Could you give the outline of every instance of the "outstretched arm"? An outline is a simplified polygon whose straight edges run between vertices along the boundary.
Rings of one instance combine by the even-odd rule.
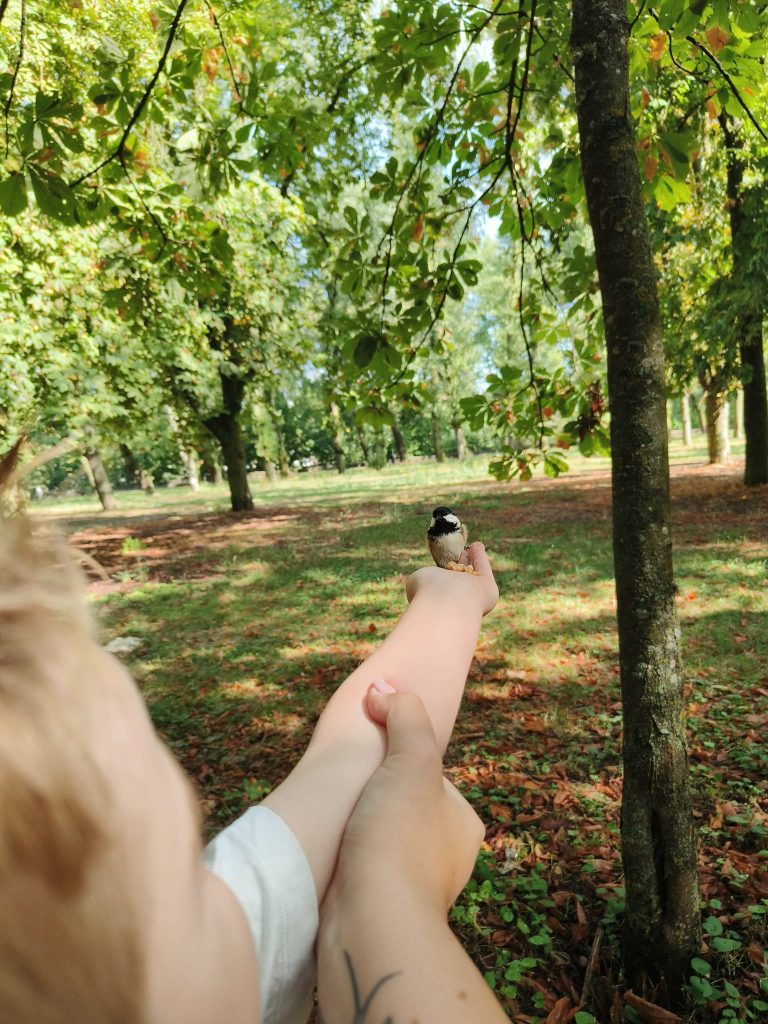
[[[374,679],[386,680],[391,688],[416,693],[422,700],[433,726],[440,754],[444,752],[452,730],[478,636],[482,616],[492,609],[499,595],[484,545],[475,542],[468,553],[478,576],[431,567],[418,570],[407,581],[408,608],[388,637],[343,683],[330,700],[317,725],[307,751],[287,779],[263,801],[288,824],[306,852],[320,902],[331,880],[344,828],[366,784],[387,753],[385,729],[371,718],[366,707],[366,695]]]
[[[345,830],[336,871],[322,908],[318,944],[319,998],[324,1020],[331,1024],[376,1024],[384,1020],[399,1024],[417,1020],[422,1024],[501,1024],[508,1020],[482,977],[451,932],[446,919],[448,909],[468,878],[484,831],[480,821],[459,793],[442,779],[441,753],[422,703],[411,694],[383,695],[371,692],[368,703],[379,720],[387,723],[389,746],[387,758],[366,787]]]

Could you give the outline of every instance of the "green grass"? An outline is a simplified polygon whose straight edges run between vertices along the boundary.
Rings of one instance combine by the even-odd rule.
[[[105,635],[135,635],[144,643],[129,659],[156,723],[199,787],[211,831],[223,825],[280,780],[302,748],[328,695],[391,627],[403,608],[403,576],[425,562],[423,533],[436,503],[454,505],[490,550],[503,597],[484,626],[446,768],[488,822],[487,842],[471,885],[455,911],[456,928],[514,1019],[544,1020],[555,999],[579,993],[596,928],[607,934],[585,1012],[607,1021],[612,981],[619,982],[617,952],[623,893],[618,844],[621,716],[617,664],[607,463],[580,460],[562,480],[499,484],[487,478],[484,458],[462,464],[417,463],[344,475],[313,473],[255,487],[256,510],[245,518],[227,514],[224,490],[120,495],[122,510],[99,518],[84,502],[46,505],[117,582],[94,585]],[[700,839],[705,918],[719,900],[718,920],[739,946],[726,954],[709,942],[711,994],[691,989],[692,1020],[716,1024],[729,1003],[723,977],[737,988],[739,1020],[766,1020],[756,1001],[763,973],[754,952],[765,940],[761,901],[768,879],[768,775],[764,739],[768,717],[768,495],[765,488],[744,490],[736,472],[709,471],[676,444],[673,448],[674,537],[695,803]]]

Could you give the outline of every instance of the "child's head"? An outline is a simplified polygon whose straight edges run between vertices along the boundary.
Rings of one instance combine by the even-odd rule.
[[[0,520],[0,1024],[185,1024],[218,1020],[257,1021],[257,996],[252,942],[242,912],[227,889],[201,866],[197,805],[191,786],[153,731],[137,689],[121,665],[97,645],[84,603],[82,583],[64,544],[19,517]]]

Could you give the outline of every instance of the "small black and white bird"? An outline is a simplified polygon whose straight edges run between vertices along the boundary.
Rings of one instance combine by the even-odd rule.
[[[433,509],[431,523],[427,533],[427,542],[429,550],[435,562],[439,567],[452,570],[477,574],[472,566],[463,564],[459,560],[467,545],[468,532],[466,527],[452,510],[444,505]]]

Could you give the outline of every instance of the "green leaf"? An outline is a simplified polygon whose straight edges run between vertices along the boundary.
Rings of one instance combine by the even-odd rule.
[[[711,944],[713,948],[719,952],[732,952],[740,948],[741,944],[740,940],[722,937],[713,937]]]
[[[723,931],[723,926],[721,921],[716,917],[711,915],[704,920],[703,925],[704,930],[708,935],[715,936],[721,935]]]
[[[711,965],[702,959],[700,958],[694,958],[691,962],[691,966],[699,975],[708,976],[711,972]]]
[[[6,216],[16,216],[27,208],[27,190],[24,172],[19,172],[0,182],[0,209]]]
[[[355,364],[362,369],[368,366],[371,362],[376,352],[381,340],[380,335],[372,334],[365,334],[360,337],[355,346],[353,357]]]
[[[30,165],[30,174],[33,190],[38,206],[43,213],[65,223],[73,223],[74,219],[75,198],[65,181],[56,175],[43,171]]]

